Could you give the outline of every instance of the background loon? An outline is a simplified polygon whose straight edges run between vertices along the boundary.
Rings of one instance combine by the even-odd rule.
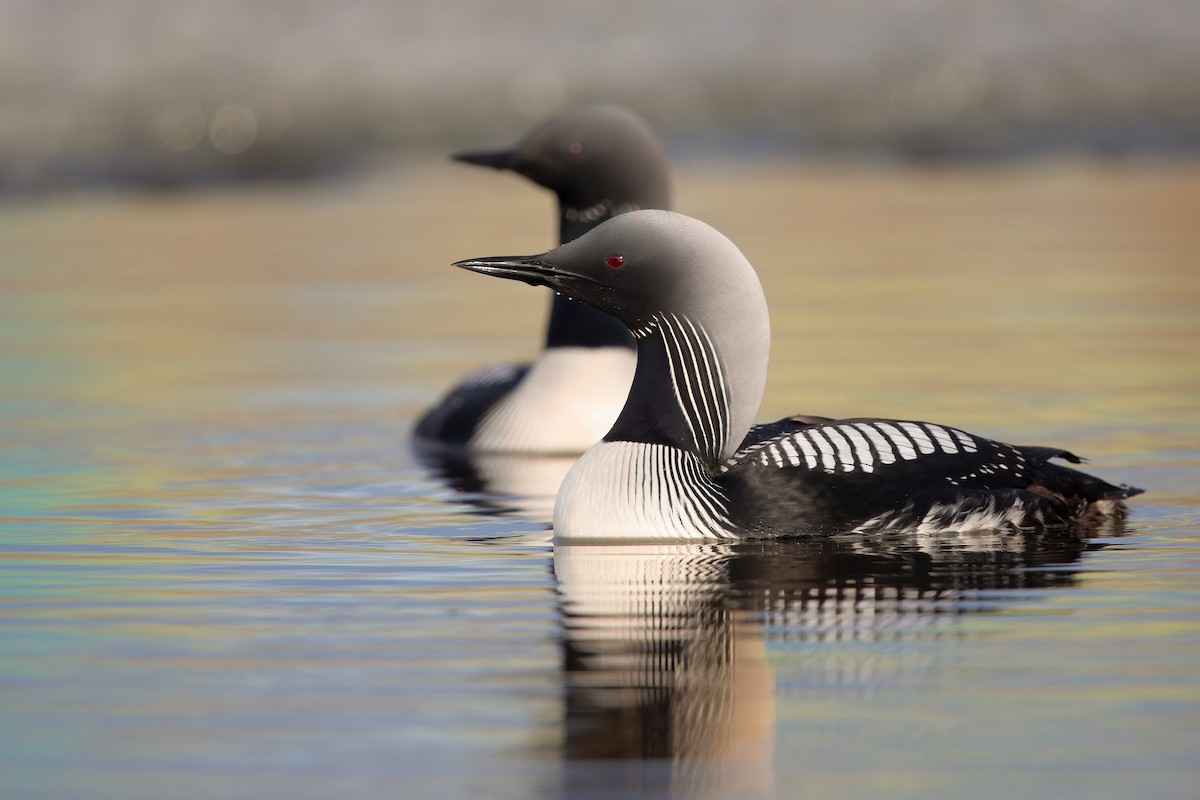
[[[553,297],[544,348],[533,364],[504,364],[489,366],[468,376],[418,421],[414,433],[419,440],[463,447],[472,452],[579,454],[598,441],[614,422],[627,396],[635,365],[634,343],[623,325],[607,314],[559,295]],[[617,214],[640,208],[669,208],[673,199],[667,158],[660,140],[647,123],[630,110],[604,103],[562,115],[535,129],[510,149],[455,154],[456,160],[516,172],[555,192],[558,200],[560,242],[568,242]]]
[[[987,529],[1065,525],[1137,492],[1049,462],[1055,456],[1076,463],[1081,459],[1061,449],[1005,445],[939,424],[873,419],[789,418],[750,430],[764,390],[770,335],[766,301],[754,268],[728,239],[702,222],[667,211],[641,211],[617,217],[573,242],[535,256],[481,258],[456,263],[462,268],[552,288],[610,313],[626,324],[638,341],[637,366],[629,397],[613,428],[572,467],[560,487],[553,517],[557,537],[656,539]]]

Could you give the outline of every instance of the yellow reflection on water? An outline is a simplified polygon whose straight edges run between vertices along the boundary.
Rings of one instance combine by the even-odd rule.
[[[1075,549],[1007,562],[1004,552],[912,555],[983,593],[1066,584],[1038,578],[1044,562],[1072,562],[1074,591],[1056,593],[1014,625],[987,602],[932,614],[921,589],[885,591],[873,560],[847,580],[840,550],[828,577],[802,577],[823,563],[814,557],[671,557],[563,550],[556,568],[563,618],[553,616],[554,579],[539,525],[500,519],[419,470],[408,452],[408,427],[418,411],[472,367],[535,353],[547,304],[545,293],[450,268],[461,257],[536,252],[553,243],[552,200],[517,178],[454,165],[440,155],[355,182],[165,194],[68,196],[0,207],[0,543],[7,672],[29,690],[6,696],[23,736],[5,743],[20,763],[68,765],[64,780],[92,785],[97,760],[131,765],[104,777],[113,797],[150,771],[177,779],[245,781],[242,744],[270,739],[277,757],[295,740],[326,776],[345,768],[322,726],[335,719],[377,768],[425,735],[475,754],[592,746],[563,732],[560,716],[626,697],[622,684],[679,678],[671,689],[724,726],[708,730],[683,707],[665,718],[676,752],[743,758],[737,744],[753,740],[747,778],[767,787],[802,778],[815,792],[851,773],[856,745],[904,743],[858,783],[929,785],[929,742],[1000,769],[955,709],[995,712],[1003,744],[1028,740],[1015,714],[1035,707],[1047,726],[1025,754],[1071,745],[1086,709],[1052,719],[1059,688],[1037,682],[1085,662],[1099,670],[1069,696],[1077,704],[1128,678],[1105,702],[1113,717],[1141,724],[1165,719],[1132,705],[1188,698],[1182,682],[1196,630],[1174,588],[1195,580],[1192,572],[1088,573]],[[928,418],[1013,440],[1063,445],[1093,457],[1095,471],[1113,480],[1153,479],[1133,508],[1190,519],[1200,442],[1198,335],[1200,163],[1033,162],[1011,167],[912,168],[753,162],[680,164],[678,206],[729,234],[761,272],[773,314],[773,360],[762,419],[795,412]],[[694,604],[711,611],[708,639],[670,628]],[[679,587],[659,597],[623,572],[653,567]],[[770,762],[769,742],[786,748],[815,731],[796,764]],[[648,615],[586,604],[639,598],[661,606]],[[1026,703],[989,683],[981,696],[974,675],[1015,682]],[[912,664],[947,683],[920,695]],[[416,759],[413,774],[427,779],[446,763]],[[544,516],[545,496],[511,506]],[[659,676],[659,653],[687,655]],[[1085,562],[1120,570],[1121,552]],[[570,675],[560,674],[562,653],[582,659]],[[1170,718],[1153,742],[1178,741]],[[1125,669],[1111,659],[1126,651],[1143,659]],[[538,477],[497,462],[508,477]],[[718,561],[730,579],[704,575]],[[126,738],[103,735],[115,720]]]
[[[228,432],[354,422],[367,415],[402,444],[410,418],[467,369],[488,361],[525,357],[535,352],[545,314],[546,293],[457,271],[448,263],[469,256],[540,251],[552,242],[551,199],[520,180],[447,163],[439,156],[359,182],[298,188],[219,189],[176,195],[79,196],[9,208],[0,217],[5,317],[6,389],[13,402],[54,410],[22,421],[33,442],[79,444],[123,462],[115,487],[166,480],[176,465],[153,454],[162,431],[186,430],[237,460],[239,447]],[[1200,381],[1200,270],[1195,269],[1200,163],[1147,164],[1062,161],[1008,167],[876,168],[786,163],[684,163],[679,168],[678,208],[712,223],[739,244],[762,274],[772,313],[774,352],[762,419],[795,412],[929,418],[1009,438],[1044,437],[1098,457],[1198,449]]]
[[[714,224],[739,244],[762,274],[773,314],[775,344],[765,417],[795,411],[931,416],[993,427],[1092,423],[1135,412],[1196,422],[1188,401],[1200,387],[1200,360],[1194,358],[1200,291],[1194,212],[1200,205],[1200,166],[1049,163],[1008,168],[876,169],[740,163],[681,166],[678,208]],[[417,383],[423,394],[445,385],[468,362],[530,353],[535,347],[546,297],[523,286],[499,284],[449,268],[450,260],[475,255],[536,251],[550,244],[549,199],[519,181],[431,161],[364,184],[308,189],[219,190],[182,196],[79,199],[8,211],[0,220],[6,251],[5,292],[37,309],[43,336],[6,344],[6,349],[34,346],[83,359],[73,391],[80,399],[162,405],[200,415],[216,395],[282,379],[304,380],[334,368],[330,343],[357,340],[376,358],[390,347],[392,363],[371,363],[382,384]],[[353,296],[352,318],[321,313],[330,292]],[[311,344],[259,369],[264,350],[300,340]]]

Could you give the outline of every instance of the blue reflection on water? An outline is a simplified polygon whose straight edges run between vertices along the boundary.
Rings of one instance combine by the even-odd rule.
[[[1067,797],[1103,796],[1112,787],[1168,798],[1193,769],[1192,712],[1196,710],[1196,550],[1177,508],[1135,507],[1132,529],[1085,541],[802,542],[735,545],[549,548],[540,524],[479,511],[505,498],[445,493],[413,463],[381,454],[337,478],[271,459],[270,475],[140,483],[145,494],[121,497],[106,478],[92,497],[78,475],[67,515],[57,495],[4,520],[4,778],[14,796],[46,790],[55,796],[155,796],[165,780],[206,793],[312,796],[335,790],[372,792],[401,780],[418,796],[634,796],[672,788],[689,796],[856,791],[900,780],[932,795],[998,797],[1046,786]]]

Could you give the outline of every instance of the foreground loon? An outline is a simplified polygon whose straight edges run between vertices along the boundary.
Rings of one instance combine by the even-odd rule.
[[[550,287],[620,318],[638,340],[637,369],[628,399],[613,428],[570,469],[558,492],[554,514],[554,533],[560,538],[701,539],[814,534],[960,531],[1065,525],[1139,492],[1048,462],[1057,457],[1077,464],[1081,459],[1062,449],[1005,445],[943,425],[909,421],[796,417],[750,429],[764,390],[770,335],[766,300],[753,267],[728,239],[704,223],[669,211],[640,211],[616,217],[575,241],[539,255],[472,259],[455,264],[473,271]]]
[[[418,421],[414,434],[420,440],[465,448],[472,452],[579,454],[598,441],[614,422],[627,396],[636,361],[633,342],[624,326],[607,314],[557,294],[553,297],[544,349],[532,364],[500,364],[471,373]],[[535,129],[511,149],[455,154],[456,160],[516,172],[555,192],[558,200],[560,242],[568,242],[617,214],[640,208],[670,208],[672,193],[668,162],[662,144],[650,126],[632,111],[603,103],[565,114]]]

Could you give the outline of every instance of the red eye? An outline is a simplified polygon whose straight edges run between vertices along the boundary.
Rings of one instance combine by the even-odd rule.
[[[619,268],[624,264],[625,258],[620,254],[613,254],[608,256],[607,260],[607,264],[614,269]]]
[[[570,144],[568,148],[569,152],[573,155],[579,155],[584,149],[582,144],[578,142],[575,142]]]

